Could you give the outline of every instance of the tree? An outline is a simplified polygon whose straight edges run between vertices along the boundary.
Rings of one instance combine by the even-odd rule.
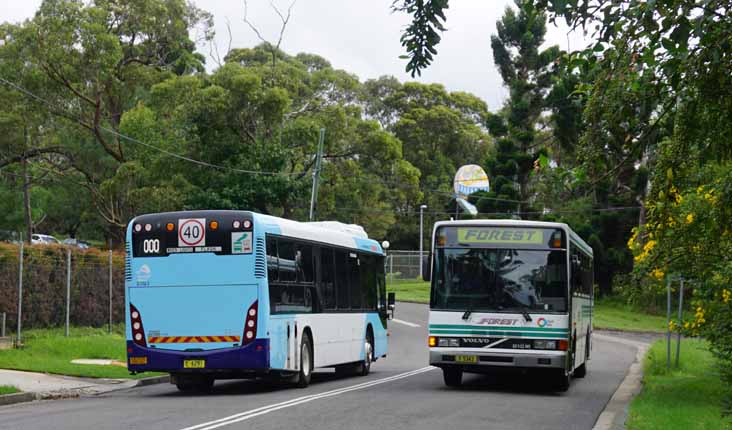
[[[210,36],[211,16],[182,0],[157,0],[146,2],[127,0],[98,0],[88,5],[78,0],[45,0],[33,19],[14,29],[9,43],[27,65],[45,80],[43,95],[50,104],[40,106],[69,125],[80,127],[89,134],[81,140],[67,141],[68,145],[55,151],[55,158],[81,173],[95,200],[95,206],[109,223],[115,235],[119,236],[128,219],[121,217],[122,201],[104,200],[116,196],[102,191],[121,165],[129,161],[128,152],[118,133],[123,112],[134,105],[134,100],[151,84],[173,74],[185,74],[203,70],[203,57],[195,52],[195,43],[189,38],[188,30],[201,24],[204,36]],[[103,154],[92,163],[84,162],[93,149],[82,146],[94,143]],[[50,146],[43,150],[52,153]]]
[[[546,31],[546,15],[529,1],[516,0],[517,12],[508,6],[497,26],[497,35],[491,36],[491,46],[495,63],[510,94],[501,113],[490,117],[487,124],[493,135],[498,137],[496,158],[490,165],[494,190],[489,196],[510,200],[521,201],[513,206],[521,213],[532,194],[528,187],[529,175],[539,154],[544,151],[544,142],[537,139],[537,125],[542,114],[546,109],[546,96],[552,84],[552,78],[556,71],[555,65],[560,53],[556,46],[540,50]],[[483,200],[480,204],[480,209],[487,212],[506,210],[506,202]]]

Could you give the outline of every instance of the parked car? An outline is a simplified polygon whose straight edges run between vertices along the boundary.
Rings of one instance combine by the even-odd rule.
[[[90,246],[87,242],[81,241],[77,239],[73,238],[68,238],[62,241],[63,244],[69,246],[73,246],[77,247],[81,249],[88,249]]]
[[[31,237],[31,243],[34,244],[46,244],[44,245],[53,244],[60,244],[60,242],[54,237],[49,235],[39,234],[33,234]]]

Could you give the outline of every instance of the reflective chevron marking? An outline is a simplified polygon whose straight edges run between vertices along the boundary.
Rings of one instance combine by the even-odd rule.
[[[238,336],[231,336],[228,335],[224,336],[157,336],[148,338],[148,343],[209,343],[232,342],[239,342],[241,338]]]

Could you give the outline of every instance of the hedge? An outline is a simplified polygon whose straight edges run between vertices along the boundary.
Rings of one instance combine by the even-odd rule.
[[[26,245],[24,249],[22,327],[27,328],[36,328],[62,326],[65,322],[66,287],[67,277],[67,247],[58,245]],[[107,324],[109,319],[109,255],[107,251],[93,249],[83,250],[73,248],[72,252],[71,265],[71,285],[70,320],[72,325],[93,326],[99,327]],[[7,243],[0,243],[0,312],[7,312],[7,334],[14,333],[17,325],[18,295],[19,245]],[[125,254],[120,252],[113,252],[113,323],[124,322],[124,272]]]

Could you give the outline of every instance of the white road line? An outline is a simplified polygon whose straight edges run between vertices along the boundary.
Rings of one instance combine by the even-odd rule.
[[[416,328],[417,327],[421,327],[419,326],[421,325],[406,321],[405,321],[398,319],[395,318],[390,321],[401,324]]]
[[[370,387],[405,378],[436,369],[432,366],[428,366],[423,368],[368,382],[312,395],[301,397],[287,401],[258,408],[215,420],[182,429],[183,430],[212,430],[221,427],[239,422],[265,414],[289,407],[353,391],[365,389]]]

